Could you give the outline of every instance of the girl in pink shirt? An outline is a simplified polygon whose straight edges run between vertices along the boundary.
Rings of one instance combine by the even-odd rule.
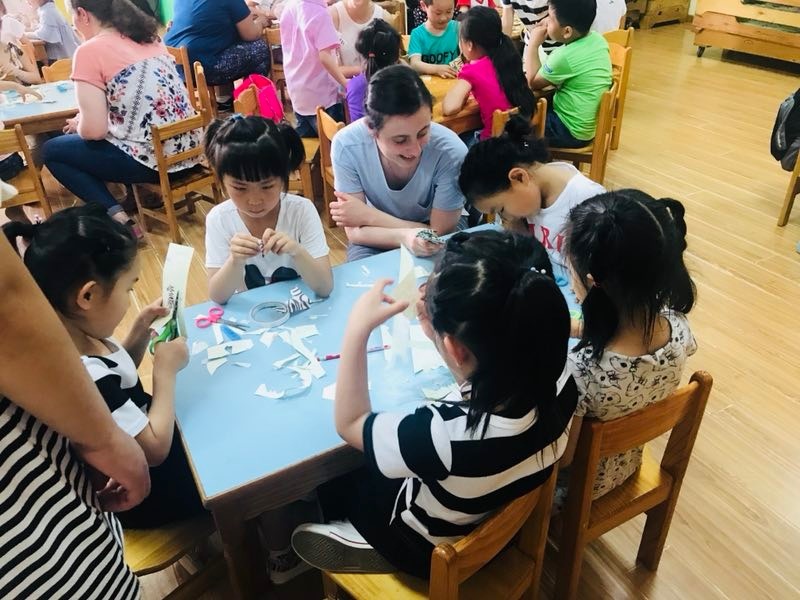
[[[530,118],[535,110],[535,99],[524,77],[521,58],[509,37],[502,33],[501,18],[496,10],[481,6],[471,8],[466,14],[460,25],[459,45],[462,54],[468,63],[463,66],[458,76],[458,80],[444,98],[442,108],[444,116],[458,113],[463,108],[471,92],[478,104],[483,125],[479,139],[491,138],[492,115],[495,110],[506,110],[518,106],[523,117]]]

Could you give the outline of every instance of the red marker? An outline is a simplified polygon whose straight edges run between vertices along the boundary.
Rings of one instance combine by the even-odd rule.
[[[335,353],[333,354],[328,354],[322,357],[317,358],[320,361],[325,361],[338,359],[342,358],[340,353]],[[366,350],[367,353],[379,352],[390,348],[390,345],[379,346],[371,347]]]

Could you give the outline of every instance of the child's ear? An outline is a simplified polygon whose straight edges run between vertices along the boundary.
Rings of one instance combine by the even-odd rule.
[[[587,285],[587,289],[597,286],[596,282],[594,278],[591,273],[587,273],[586,278]]]
[[[96,302],[99,292],[99,285],[94,281],[89,281],[79,288],[75,300],[78,307],[83,310],[89,310],[92,306],[93,302]]]
[[[448,334],[443,337],[443,343],[445,350],[448,354],[459,367],[473,359],[472,353],[465,345],[455,338]]]
[[[530,173],[526,169],[519,167],[513,167],[508,174],[508,178],[512,186],[517,185],[527,185],[530,180]]]
[[[573,27],[568,25],[563,28],[562,34],[566,41],[572,40],[576,36],[576,32],[574,28]]]

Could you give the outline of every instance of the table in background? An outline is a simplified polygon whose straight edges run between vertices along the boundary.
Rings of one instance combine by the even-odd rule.
[[[425,85],[431,93],[434,99],[433,114],[433,120],[459,133],[483,128],[478,106],[474,99],[470,96],[465,105],[457,114],[448,116],[442,115],[442,100],[458,79],[445,79],[437,76],[423,75],[421,77]]]
[[[32,45],[34,49],[34,57],[35,61],[40,62],[46,65],[49,64],[49,60],[46,51],[45,41],[41,40],[30,40]]]
[[[256,336],[241,336],[254,341],[253,349],[233,356],[211,376],[204,365],[205,351],[192,356],[189,364],[178,376],[175,413],[203,504],[212,511],[222,540],[232,586],[238,598],[248,598],[266,586],[266,567],[254,524],[246,523],[264,512],[302,498],[322,484],[362,465],[362,454],[346,445],[335,431],[332,402],[322,398],[322,389],[336,381],[337,360],[321,362],[326,374],[301,395],[285,399],[270,399],[253,394],[261,383],[275,390],[298,385],[288,369],[274,370],[272,363],[295,352],[277,338],[268,349]],[[364,287],[348,287],[347,283],[365,285],[383,277],[397,278],[400,252],[396,250],[333,268],[335,287],[330,298],[291,318],[285,326],[316,325],[320,334],[306,339],[306,345],[320,355],[339,352],[348,316],[355,300],[366,291]],[[371,402],[374,409],[412,412],[423,400],[422,386],[437,387],[453,381],[446,368],[414,374],[410,361],[389,366],[382,351],[368,355]],[[249,318],[250,308],[265,300],[287,300],[293,286],[308,289],[298,281],[278,283],[235,295],[225,307],[225,318],[249,321],[250,330],[260,326]],[[214,345],[213,331],[194,326],[194,316],[207,313],[211,303],[188,307],[185,314],[190,347],[198,340]],[[430,271],[433,260],[415,259],[415,263]],[[378,330],[370,337],[370,346],[383,343]],[[234,362],[250,363],[250,368],[237,367]]]
[[[30,86],[41,93],[44,101],[35,101],[24,103],[0,103],[0,119],[7,129],[19,124],[26,135],[62,130],[68,119],[74,117],[78,111],[78,106],[74,91],[74,85],[70,80]],[[19,96],[5,91],[2,95],[6,101]]]

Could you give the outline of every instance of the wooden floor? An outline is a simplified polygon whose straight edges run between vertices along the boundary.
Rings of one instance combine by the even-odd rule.
[[[800,598],[800,433],[800,255],[794,251],[800,236],[800,205],[784,229],[775,225],[789,177],[769,155],[769,137],[778,104],[798,86],[798,69],[739,56],[722,58],[720,50],[709,49],[701,60],[695,57],[691,33],[682,25],[635,32],[632,72],[620,148],[611,155],[606,182],[609,188],[636,187],[658,197],[671,196],[686,203],[689,232],[688,264],[697,284],[699,301],[690,318],[700,347],[687,370],[704,369],[714,375],[715,383],[659,571],[652,574],[633,563],[643,520],[629,522],[591,545],[584,560],[581,598],[713,599]],[[144,274],[134,293],[136,307],[158,296],[167,238],[161,228],[143,252]],[[197,251],[192,269],[188,303],[205,300],[203,214],[182,222],[183,233]],[[322,598],[316,574],[269,593],[274,598]],[[143,578],[146,598],[159,598],[174,582],[172,571]],[[542,597],[551,598],[554,552],[549,552]],[[343,260],[342,233],[333,230],[328,236],[337,263]],[[230,598],[229,586],[223,580],[204,599]]]

